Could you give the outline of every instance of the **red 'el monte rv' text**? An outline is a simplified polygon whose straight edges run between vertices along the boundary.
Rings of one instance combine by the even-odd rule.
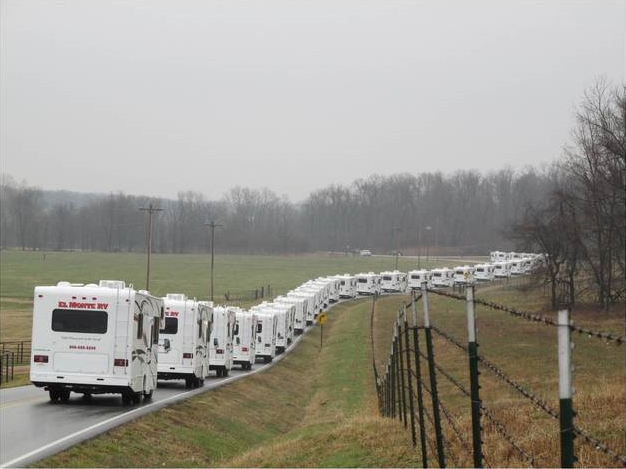
[[[63,301],[58,301],[58,307],[61,308],[85,309],[98,310],[106,310],[110,304],[106,303],[78,302],[74,301],[67,302]]]

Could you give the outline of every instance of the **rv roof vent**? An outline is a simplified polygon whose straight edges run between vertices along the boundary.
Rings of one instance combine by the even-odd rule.
[[[91,284],[86,284],[85,287],[96,287],[99,286],[93,283],[89,283]]]
[[[100,280],[99,285],[100,287],[116,289],[124,289],[125,287],[125,282],[120,280]]]
[[[185,295],[181,293],[168,293],[166,296],[167,299],[178,301],[185,301],[186,299]]]
[[[71,283],[67,281],[59,281],[57,284],[58,287],[64,287],[71,286]]]

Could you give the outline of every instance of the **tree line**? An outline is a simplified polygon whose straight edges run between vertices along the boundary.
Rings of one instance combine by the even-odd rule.
[[[472,171],[459,171],[447,176],[439,172],[413,175],[407,173],[388,176],[374,175],[366,179],[360,179],[347,186],[333,185],[314,191],[302,204],[295,204],[267,189],[232,188],[219,201],[206,200],[202,193],[194,191],[180,192],[175,200],[130,195],[119,192],[81,198],[79,194],[45,191],[4,177],[0,188],[2,195],[1,226],[2,248],[123,252],[143,251],[146,247],[147,217],[145,209],[151,207],[163,209],[152,214],[152,250],[159,253],[183,253],[206,252],[209,247],[209,222],[215,222],[215,252],[261,253],[297,253],[311,251],[351,252],[366,248],[378,253],[391,253],[398,247],[406,254],[415,254],[418,249],[457,254],[487,254],[489,250],[510,248],[514,245],[507,237],[507,230],[524,212],[525,207],[534,204],[550,191],[550,174],[530,167],[521,172],[505,169],[485,175]]]

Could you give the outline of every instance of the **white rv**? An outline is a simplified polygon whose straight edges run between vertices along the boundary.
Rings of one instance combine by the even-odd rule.
[[[308,309],[309,299],[298,296],[280,296],[274,299],[274,303],[292,305],[294,308],[292,326],[294,335],[298,335],[302,333],[306,325],[306,317]]]
[[[347,298],[352,299],[358,297],[357,288],[357,281],[355,276],[347,273],[342,275],[336,275],[335,278],[339,280],[339,298]]]
[[[425,283],[429,286],[430,280],[430,271],[423,269],[419,270],[408,271],[408,287],[412,290],[418,290],[422,288],[422,284]]]
[[[360,295],[370,295],[379,294],[381,290],[380,278],[379,274],[372,272],[367,273],[360,273],[356,275],[357,285],[357,293]]]
[[[274,342],[275,354],[283,353],[287,348],[289,344],[289,311],[293,307],[285,304],[270,302],[264,302],[250,309],[255,312],[273,314],[276,318],[276,326]]]
[[[68,282],[60,282],[55,286],[36,286],[34,292],[30,381],[36,386],[47,390],[52,401],[68,401],[71,391],[88,395],[106,393],[120,393],[125,404],[139,402],[141,398],[150,399],[157,385],[157,375],[159,324],[163,317],[163,301],[146,291],[135,289],[118,280],[102,280],[98,284],[72,284]]]
[[[278,312],[278,319],[276,341],[277,353],[283,353],[292,342],[294,337],[294,329],[295,305],[278,302],[275,301],[270,304],[272,309]]]
[[[520,258],[512,258],[510,261],[510,272],[512,276],[519,276],[525,274],[525,260]]]
[[[488,263],[483,264],[478,264],[474,266],[474,277],[476,281],[483,282],[489,282],[494,280],[494,268],[495,268],[494,264]]]
[[[494,278],[508,278],[511,276],[510,267],[510,261],[500,261],[493,264],[494,268]]]
[[[454,285],[468,285],[474,282],[474,268],[468,265],[458,266],[454,268]]]
[[[321,312],[325,310],[329,307],[330,289],[329,285],[325,283],[313,280],[309,280],[297,288],[296,290],[303,291],[313,291],[316,295],[316,306],[317,312],[314,317],[317,317],[317,313]]]
[[[255,362],[256,358],[256,335],[257,318],[255,313],[238,308],[235,308],[235,323],[233,337],[233,364],[241,365],[241,369],[250,370]]]
[[[380,274],[381,283],[380,284],[382,292],[405,292],[407,287],[407,274],[397,270],[392,271],[388,271],[382,272]]]
[[[334,276],[329,276],[327,277],[320,277],[315,280],[318,282],[327,283],[329,288],[329,303],[335,303],[339,301],[340,280]]]
[[[257,330],[256,328],[257,337],[256,352],[255,350],[256,357],[260,357],[264,359],[265,363],[269,363],[274,359],[276,352],[276,334],[278,323],[278,318],[273,312],[265,311],[260,309],[256,311],[257,319]]]
[[[306,309],[305,323],[307,326],[312,325],[317,317],[319,310],[319,292],[309,290],[305,288],[299,287],[296,289],[288,292],[287,296],[294,297],[305,298],[308,302]]]
[[[213,326],[210,339],[209,358],[209,366],[210,370],[215,370],[218,377],[223,376],[228,376],[233,364],[233,332],[235,324],[235,309],[232,307],[216,306],[213,309]],[[211,304],[210,301],[205,303]]]
[[[454,279],[453,275],[454,271],[448,268],[439,268],[431,270],[431,286],[434,288],[449,287],[453,286]]]
[[[174,293],[169,293],[163,299],[165,314],[165,319],[160,331],[159,350],[158,378],[164,380],[184,379],[187,388],[202,386],[209,373],[209,341],[211,333],[213,317],[213,309],[206,303],[199,303],[195,300],[189,299],[184,294]]]

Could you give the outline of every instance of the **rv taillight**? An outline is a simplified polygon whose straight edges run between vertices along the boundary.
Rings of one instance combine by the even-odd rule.
[[[224,350],[222,349],[216,349],[216,354],[223,354],[224,352]]]
[[[117,358],[119,359],[114,359],[114,366],[123,367],[127,367],[128,365],[128,359],[123,359]]]
[[[183,359],[189,359],[193,358],[193,354],[191,353],[183,353]]]
[[[242,347],[242,352],[248,352],[248,347]]]
[[[48,363],[48,356],[46,355],[35,355],[34,358],[34,362],[37,363]]]

